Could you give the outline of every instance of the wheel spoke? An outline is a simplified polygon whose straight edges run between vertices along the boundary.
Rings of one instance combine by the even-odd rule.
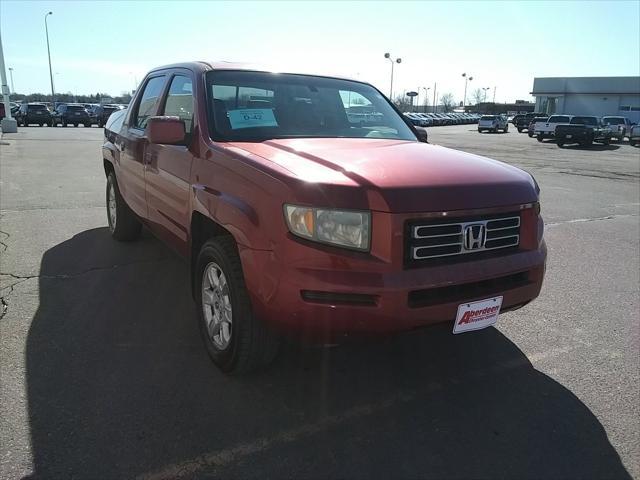
[[[212,290],[210,289],[204,289],[203,292],[202,299],[203,303],[209,306],[213,306],[214,299],[214,295]]]

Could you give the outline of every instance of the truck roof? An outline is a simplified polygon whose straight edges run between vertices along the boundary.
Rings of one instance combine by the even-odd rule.
[[[317,72],[294,69],[287,67],[272,65],[239,62],[219,61],[191,61],[165,65],[154,68],[149,72],[151,72],[173,68],[183,68],[191,70],[195,72],[203,73],[207,71],[220,70],[271,72],[306,75],[340,79],[354,81],[362,83],[369,83],[358,79],[351,78],[346,76],[329,74],[322,74]]]

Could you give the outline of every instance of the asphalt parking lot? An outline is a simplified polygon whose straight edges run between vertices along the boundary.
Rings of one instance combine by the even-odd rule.
[[[560,149],[548,141],[541,143],[511,129],[508,134],[478,134],[475,125],[429,128],[430,142],[506,161],[531,171],[541,186],[549,256],[546,281],[540,298],[521,310],[501,316],[496,328],[454,337],[446,325],[388,339],[326,349],[286,346],[270,371],[241,378],[225,377],[212,366],[199,339],[188,282],[187,265],[148,233],[135,244],[119,244],[109,239],[104,202],[104,175],[100,154],[102,128],[22,128],[0,140],[0,231],[2,317],[0,321],[0,478],[321,478],[640,478],[640,242],[640,149],[624,144]]]

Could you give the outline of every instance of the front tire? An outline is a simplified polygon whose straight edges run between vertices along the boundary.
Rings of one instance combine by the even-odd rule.
[[[522,133],[523,129],[518,127],[517,129],[518,133]]]
[[[229,236],[212,238],[203,244],[198,257],[195,271],[196,299],[199,309],[199,325],[202,337],[209,356],[220,370],[229,374],[247,373],[267,366],[277,355],[280,338],[260,320],[253,315],[250,299],[245,285],[241,263],[234,240]]]
[[[538,134],[537,139],[538,142],[542,143],[544,138],[541,134]]]
[[[534,132],[530,131],[528,131],[528,134],[529,138],[533,138],[534,134]]]
[[[107,178],[106,197],[108,223],[111,234],[113,238],[119,241],[130,241],[135,240],[139,237],[142,225],[138,219],[128,206],[121,195],[119,190],[114,172],[110,172]]]

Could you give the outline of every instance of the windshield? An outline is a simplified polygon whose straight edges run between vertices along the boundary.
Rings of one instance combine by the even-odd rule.
[[[351,81],[311,76],[243,71],[217,71],[208,73],[207,83],[212,121],[212,137],[217,140],[256,141],[280,138],[317,137],[332,138],[376,138],[417,140],[413,132],[379,92],[369,85]]]
[[[494,116],[488,115],[484,115],[486,116],[482,116],[480,120],[493,120],[497,118]]]
[[[67,108],[68,111],[83,111],[85,110],[84,106],[74,105],[68,105]]]
[[[566,123],[570,122],[570,117],[566,116],[553,116],[549,118],[549,122],[552,123]]]
[[[31,111],[39,111],[46,110],[46,106],[42,104],[30,104],[32,105],[28,105],[28,110]]]
[[[618,125],[623,124],[625,123],[624,118],[620,117],[606,117],[602,120],[606,123],[613,125]]]
[[[532,123],[545,122],[547,121],[547,117],[537,117],[539,118],[534,118],[532,121]]]
[[[598,121],[596,117],[573,117],[570,123],[573,124],[579,124],[590,125],[594,126],[598,125]]]

